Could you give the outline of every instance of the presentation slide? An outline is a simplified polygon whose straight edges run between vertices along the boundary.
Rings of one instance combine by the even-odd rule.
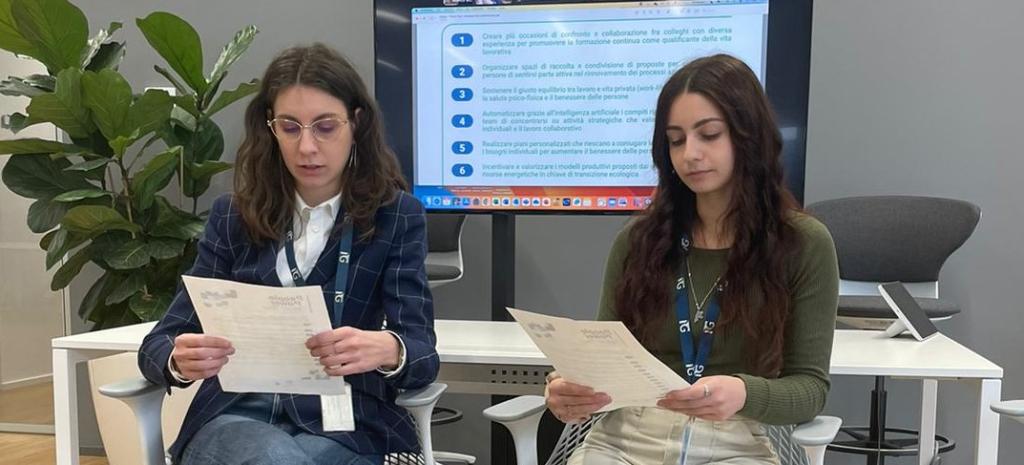
[[[415,194],[430,208],[501,209],[639,210],[647,205],[656,179],[650,153],[655,104],[662,84],[675,70],[696,57],[725,52],[744,60],[763,80],[768,1],[708,2],[674,2],[589,3],[413,9],[414,129]]]

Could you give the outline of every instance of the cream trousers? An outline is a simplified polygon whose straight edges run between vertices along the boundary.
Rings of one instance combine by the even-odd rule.
[[[609,412],[595,424],[582,445],[575,450],[568,461],[568,465],[679,465],[682,451],[682,435],[688,416],[659,408],[632,407]],[[724,421],[711,421],[696,419],[693,424],[686,465],[722,464],[739,465],[779,465],[779,459],[771,444],[764,425],[758,422],[740,417]]]

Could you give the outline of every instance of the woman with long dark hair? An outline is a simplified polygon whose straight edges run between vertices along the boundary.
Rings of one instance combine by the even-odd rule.
[[[782,142],[770,105],[754,73],[741,61],[723,54],[694,60],[675,73],[663,87],[657,105],[651,151],[659,179],[652,204],[617,236],[607,262],[599,320],[621,320],[655,356],[692,383],[689,388],[668,393],[655,408],[623,408],[601,417],[570,463],[593,465],[607,463],[677,464],[683,452],[690,463],[770,464],[779,462],[765,435],[764,424],[790,424],[810,420],[823,408],[830,385],[828,373],[838,295],[838,266],[832,239],[822,224],[802,212],[784,184],[780,157]],[[611,401],[607,395],[554,376],[548,378],[547,405],[557,417],[567,422],[582,421]],[[688,447],[683,447],[683,431],[689,431]]]
[[[337,53],[321,44],[285,50],[268,65],[259,91],[245,110],[245,138],[237,154],[234,192],[215,200],[199,245],[196,262],[188,274],[272,286],[320,285],[334,328],[302,342],[328,375],[343,376],[350,386],[355,431],[342,431],[330,425],[328,415],[319,396],[258,393],[225,393],[216,376],[234,352],[230,340],[204,334],[186,291],[180,289],[165,316],[144,340],[139,353],[139,365],[146,378],[169,389],[203,380],[170,453],[175,464],[274,464],[330,465],[381,464],[386,453],[418,450],[412,418],[394,403],[398,390],[422,387],[435,380],[439,367],[433,327],[433,309],[424,266],[426,250],[424,209],[409,193],[396,158],[384,142],[379,111],[355,69]]]

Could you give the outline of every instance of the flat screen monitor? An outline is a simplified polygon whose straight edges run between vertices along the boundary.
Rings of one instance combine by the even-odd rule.
[[[726,52],[746,62],[764,85],[775,109],[784,139],[784,168],[788,187],[802,200],[806,133],[811,0],[600,1],[569,2],[497,0],[375,0],[375,93],[383,111],[388,138],[399,156],[414,193],[429,211],[567,213],[628,213],[647,207],[657,180],[650,153],[656,99],[663,84],[674,71],[697,57]]]

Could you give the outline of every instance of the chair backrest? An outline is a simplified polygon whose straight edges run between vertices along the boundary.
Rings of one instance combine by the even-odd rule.
[[[428,253],[443,252],[451,252],[458,251],[460,246],[460,238],[462,229],[466,216],[462,214],[427,214],[427,229]]]
[[[870,196],[845,198],[818,202],[806,207],[807,211],[822,222],[829,230],[835,243],[839,262],[840,276],[843,280],[875,282],[899,281],[913,283],[937,281],[940,269],[949,256],[961,246],[973,232],[980,219],[980,208],[966,201],[930,197],[908,196]]]

